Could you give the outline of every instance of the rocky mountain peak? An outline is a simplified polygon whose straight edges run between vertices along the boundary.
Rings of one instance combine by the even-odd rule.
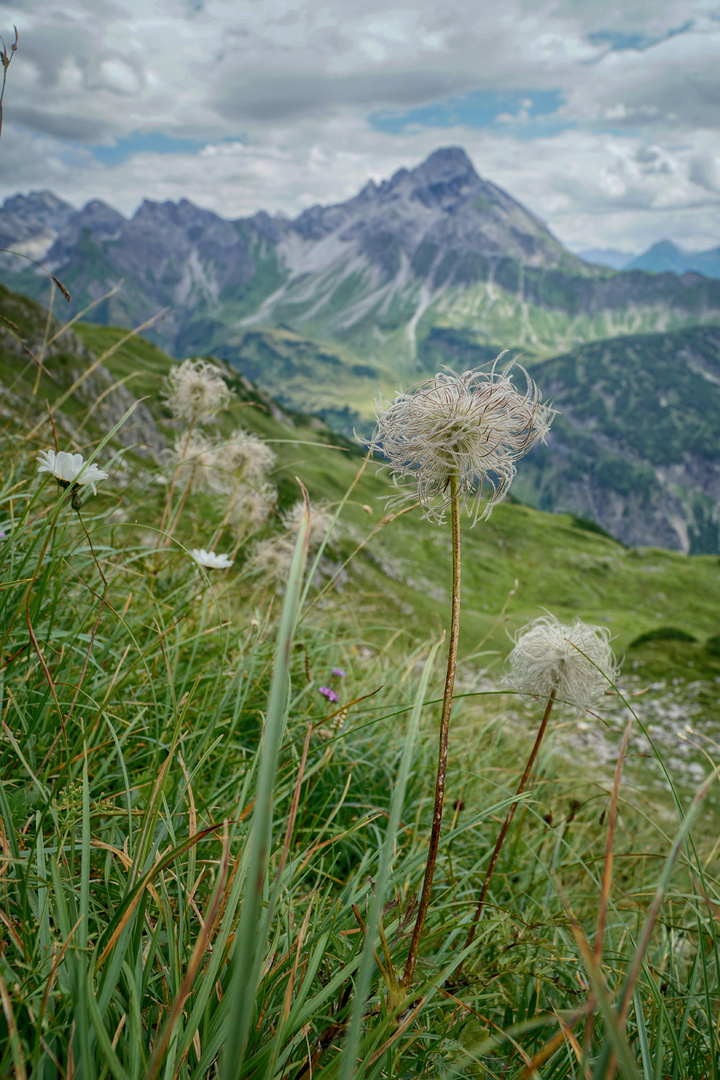
[[[47,190],[32,192],[28,195],[19,194],[6,199],[0,212],[0,239],[5,247],[9,243],[15,244],[38,237],[43,237],[46,247],[76,212],[73,206]]]

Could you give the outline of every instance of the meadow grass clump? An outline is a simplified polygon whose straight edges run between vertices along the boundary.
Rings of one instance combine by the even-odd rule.
[[[309,443],[291,449],[289,429],[274,428],[275,445],[251,453],[278,494],[277,511],[241,537],[225,518],[236,481],[189,491],[186,474],[173,486],[161,453],[157,462],[120,441],[127,419],[105,432],[59,366],[39,375],[38,392],[49,399],[44,414],[32,393],[37,370],[13,360],[18,413],[4,419],[0,445],[0,1075],[32,1078],[282,1080],[363,1077],[496,1077],[717,1076],[717,858],[702,796],[661,801],[623,780],[626,740],[612,778],[570,762],[558,751],[555,722],[535,755],[526,787],[518,794],[517,779],[532,742],[500,686],[461,690],[453,705],[454,742],[444,777],[448,800],[421,937],[415,933],[437,797],[436,712],[448,693],[438,660],[442,634],[391,620],[390,582],[366,556],[379,535],[390,538],[400,515],[368,520],[364,507],[387,489],[357,457],[343,464],[346,492],[329,491],[330,466],[311,467]],[[37,454],[54,445],[53,422],[65,448],[108,473],[90,499],[79,471],[59,486],[38,472]],[[251,570],[261,541],[288,545],[281,591]],[[236,438],[241,401],[219,392],[228,414],[216,413],[210,443]],[[499,828],[513,810],[472,941],[467,940]],[[149,435],[171,446],[179,427],[154,403]],[[345,460],[319,438],[313,445],[322,462]],[[330,546],[344,573],[319,574]],[[462,675],[472,669],[478,649],[457,661]],[[412,981],[402,983],[412,956]]]

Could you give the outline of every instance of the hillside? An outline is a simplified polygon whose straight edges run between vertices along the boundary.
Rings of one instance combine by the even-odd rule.
[[[488,522],[464,531],[465,557],[463,621],[471,680],[488,666],[491,673],[511,645],[506,633],[547,609],[570,620],[575,616],[611,627],[618,652],[626,652],[638,676],[656,680],[660,669],[669,687],[671,674],[683,684],[720,675],[712,641],[720,631],[720,583],[715,556],[690,557],[654,548],[628,549],[574,514],[552,514],[509,500],[497,507]],[[60,444],[87,453],[138,397],[145,399],[113,440],[122,488],[141,488],[148,516],[155,514],[163,499],[164,451],[177,438],[177,428],[159,398],[161,382],[173,361],[155,346],[139,337],[132,338],[98,365],[98,358],[116,347],[124,332],[83,323],[62,335],[49,352],[34,395],[37,368],[17,340],[19,336],[39,355],[46,315],[33,302],[0,289],[0,372],[3,439],[22,437],[22,432],[35,431],[23,454],[35,452],[53,441],[44,400],[54,401],[80,378],[80,384],[54,416]],[[343,514],[341,537],[332,553],[332,564],[339,567],[375,529],[375,535],[349,563],[347,584],[335,593],[336,617],[342,622],[356,618],[352,592],[356,586],[375,596],[375,621],[382,638],[382,625],[400,625],[409,637],[444,625],[450,585],[445,561],[450,549],[450,533],[413,514],[404,514],[378,529],[391,488],[386,473],[375,464],[366,467]],[[363,448],[334,434],[319,419],[279,409],[273,401],[227,369],[236,397],[232,413],[219,429],[229,434],[239,424],[270,442],[279,457],[275,477],[279,494],[277,512],[266,528],[271,534],[281,515],[297,498],[296,476],[301,476],[315,502],[335,505],[350,487],[363,462]],[[527,457],[521,464],[512,491],[518,496],[550,482]],[[547,454],[564,460],[567,435],[563,429]],[[211,522],[214,513],[209,496],[198,495],[201,516]],[[473,659],[471,645],[489,635],[486,658]],[[668,625],[685,637],[656,641],[651,636]],[[569,357],[546,364],[549,376],[578,361]],[[184,538],[187,547],[205,546],[207,537],[197,532]],[[106,484],[102,498],[114,500],[113,484]],[[650,644],[632,647],[637,638],[649,634]],[[496,619],[507,600],[506,618]]]
[[[0,950],[0,1076],[205,1080],[230,1068],[246,1080],[309,1080],[310,1076],[518,1076],[531,1067],[567,1080],[586,1076],[571,1052],[586,1032],[588,1065],[600,1076],[616,1048],[624,1076],[671,1074],[685,1080],[714,1074],[718,882],[714,867],[719,806],[714,768],[720,652],[718,559],[647,549],[629,551],[584,521],[505,502],[482,527],[462,527],[464,562],[459,660],[451,718],[447,772],[435,773],[450,583],[450,530],[421,519],[416,507],[387,515],[388,477],[358,449],[311,416],[286,412],[228,365],[177,365],[149,341],[88,323],[65,331],[32,301],[0,289],[0,656],[3,702],[0,778],[3,946]],[[547,684],[500,684],[508,633],[546,607],[570,622],[580,614],[609,626],[625,655],[619,676],[603,636],[586,627],[579,639],[598,663],[588,711],[552,701],[588,693],[588,660],[565,648],[567,628],[542,664],[553,686],[539,729]],[[415,965],[411,940],[423,870],[436,869]],[[51,447],[95,456],[96,492],[76,462],[52,460]],[[267,543],[290,552],[278,576],[257,558]],[[619,988],[631,985],[633,1007],[621,1029],[614,1020]],[[311,515],[297,515],[298,477],[311,489]],[[630,738],[622,776],[617,749],[623,729]],[[271,512],[250,522],[251,493]],[[441,829],[436,796],[446,793]],[[241,514],[231,515],[242,483]]]
[[[652,544],[695,552],[720,552],[720,426],[720,330],[702,326],[681,332],[625,337],[580,346],[567,354],[544,362],[533,369],[537,380],[558,409],[546,447],[534,448],[515,492],[538,507],[569,511],[590,518],[628,545]]]

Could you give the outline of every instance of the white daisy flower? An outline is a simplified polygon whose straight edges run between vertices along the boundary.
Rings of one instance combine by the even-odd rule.
[[[507,371],[499,375],[494,364],[490,370],[473,369],[459,375],[451,371],[442,372],[397,397],[386,409],[378,402],[376,413],[377,426],[369,445],[372,450],[382,452],[388,460],[395,484],[408,476],[416,481],[416,490],[399,499],[418,497],[428,518],[441,522],[451,501],[451,478],[456,475],[461,502],[475,520],[487,518],[496,504],[504,498],[516,470],[515,462],[527,452],[536,441],[545,439],[554,412],[541,402],[541,394],[521,367],[526,380],[525,394],[517,391]],[[486,482],[492,492],[481,513],[481,494]]]
[[[109,474],[100,470],[95,463],[85,464],[84,457],[80,453],[72,454],[64,451],[56,452],[50,449],[39,452],[37,460],[39,464],[38,473],[47,472],[54,476],[61,487],[66,488],[73,486],[88,486],[92,489],[93,495],[97,494],[96,484],[100,481],[108,478]]]
[[[577,619],[570,625],[563,625],[552,615],[540,617],[517,632],[515,639],[515,646],[507,659],[510,669],[505,678],[506,685],[517,691],[534,695],[546,701],[554,690],[557,699],[584,709],[594,706],[618,676],[619,668],[610,646],[610,631],[604,627],[589,625]]]
[[[193,549],[191,553],[192,557],[198,565],[205,568],[220,569],[227,569],[233,565],[233,561],[227,554],[218,554],[214,552],[209,552],[204,549]]]

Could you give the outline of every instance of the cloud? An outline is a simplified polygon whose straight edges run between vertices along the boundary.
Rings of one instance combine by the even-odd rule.
[[[639,247],[663,237],[720,240],[717,212],[718,177],[717,132],[720,117],[717,66],[720,22],[713,18],[713,0],[627,0],[615,9],[604,0],[445,0],[416,0],[408,7],[389,0],[367,0],[361,11],[348,0],[62,0],[26,0],[0,5],[6,24],[18,23],[21,45],[9,72],[0,168],[0,193],[50,187],[75,204],[97,196],[129,214],[145,196],[154,199],[188,198],[227,216],[249,214],[260,208],[294,214],[312,203],[339,201],[356,193],[369,177],[380,180],[402,166],[411,167],[440,145],[464,144],[482,174],[517,196],[569,245]]]

